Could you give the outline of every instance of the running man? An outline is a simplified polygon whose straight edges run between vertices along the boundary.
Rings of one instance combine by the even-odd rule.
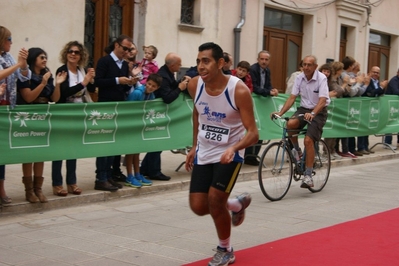
[[[295,101],[297,96],[301,94],[301,101],[300,106],[287,123],[287,130],[297,129],[301,129],[308,124],[307,132],[304,140],[304,144],[306,151],[306,157],[305,161],[306,167],[304,177],[301,184],[301,188],[308,188],[314,186],[312,176],[315,153],[314,146],[315,141],[320,140],[325,123],[327,119],[327,107],[330,102],[328,85],[326,76],[317,70],[317,58],[312,55],[308,55],[303,60],[303,72],[297,76],[291,94],[280,111],[271,113],[272,120],[274,114],[281,116],[292,107]],[[302,153],[298,143],[298,136],[293,136],[291,140],[295,148],[301,156]],[[288,134],[292,135],[296,132],[291,132]],[[309,125],[305,120],[310,121]]]
[[[220,46],[214,43],[205,43],[200,46],[197,61],[199,76],[193,78],[188,85],[188,91],[194,100],[193,121],[193,147],[187,155],[185,167],[187,171],[192,170],[189,201],[192,211],[199,216],[210,214],[214,222],[219,240],[215,255],[208,265],[211,266],[231,264],[236,260],[230,243],[231,225],[238,226],[244,221],[245,211],[252,199],[248,193],[244,193],[233,199],[228,198],[234,186],[244,159],[244,149],[256,143],[259,136],[254,117],[252,97],[248,88],[243,82],[236,77],[223,74],[222,69],[224,64],[223,51]],[[233,212],[231,217],[229,211]]]

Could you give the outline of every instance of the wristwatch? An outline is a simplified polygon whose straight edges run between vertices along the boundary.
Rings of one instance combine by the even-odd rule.
[[[315,116],[315,114],[312,110],[311,115],[314,116]]]

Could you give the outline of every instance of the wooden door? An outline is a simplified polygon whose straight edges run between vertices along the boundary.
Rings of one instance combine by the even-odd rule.
[[[389,63],[389,54],[390,52],[389,47],[373,44],[369,44],[369,52],[368,67],[367,71],[369,71],[370,70],[372,66],[379,66],[380,68],[380,80],[384,80],[390,78],[388,77]]]
[[[85,45],[88,49],[90,54],[90,63],[94,68],[98,60],[98,59],[105,55],[104,48],[107,46],[121,34],[127,35],[133,37],[134,5],[134,1],[126,0],[86,0],[85,36]]]
[[[278,89],[280,93],[284,93],[286,89],[286,84],[287,78],[294,72],[298,70],[298,66],[301,59],[302,41],[302,34],[300,33],[291,32],[277,29],[265,27],[264,30],[264,42],[263,49],[269,51],[271,55],[271,59],[269,67],[271,72],[271,78],[272,86]]]

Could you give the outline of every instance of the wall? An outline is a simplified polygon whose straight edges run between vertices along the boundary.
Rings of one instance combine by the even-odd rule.
[[[61,64],[58,59],[59,53],[65,44],[72,40],[77,40],[83,43],[84,33],[84,24],[85,2],[81,0],[32,0],[28,1],[24,0],[7,0],[2,2],[2,6],[0,9],[0,24],[11,30],[13,43],[10,51],[16,60],[20,48],[40,47],[46,51],[49,57],[48,66],[53,73]]]

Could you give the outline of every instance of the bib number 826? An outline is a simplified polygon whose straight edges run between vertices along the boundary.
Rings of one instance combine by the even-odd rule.
[[[222,141],[222,134],[213,133],[209,132],[208,132],[205,134],[205,138],[208,139],[213,140]]]

